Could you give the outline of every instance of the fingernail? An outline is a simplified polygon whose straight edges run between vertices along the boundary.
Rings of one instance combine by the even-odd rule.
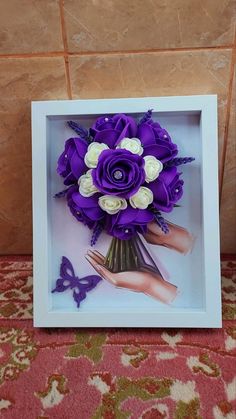
[[[112,280],[114,279],[108,278],[106,269],[103,266],[99,265],[95,265],[95,270],[96,268],[97,272],[101,274],[103,278],[109,282],[112,282],[114,286],[115,284],[116,286],[116,281]]]
[[[95,265],[96,270],[100,272],[103,272],[103,270],[101,266],[102,265]]]

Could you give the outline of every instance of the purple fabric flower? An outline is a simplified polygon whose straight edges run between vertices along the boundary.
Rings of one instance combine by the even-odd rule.
[[[156,157],[156,158],[164,163],[172,159],[178,154],[177,145],[172,142],[171,138],[168,133],[165,129],[161,128],[160,124],[154,122],[151,118],[145,122],[141,123],[138,128],[137,136],[141,141],[144,148],[143,156],[147,155],[151,155]]]
[[[73,183],[77,182],[78,178],[87,170],[86,166],[84,162],[84,157],[87,151],[88,144],[85,140],[78,138],[69,138],[65,144],[65,148],[63,152],[60,156],[58,160],[57,172],[61,176],[65,178],[64,183],[65,185],[69,185]]]
[[[79,192],[77,186],[72,186],[69,190],[67,194],[67,202],[71,212],[77,220],[85,224],[91,229],[93,229],[98,221],[103,219],[105,215],[104,211],[99,207],[98,202],[98,194],[96,194],[91,197],[83,197]]]
[[[180,178],[181,173],[177,172],[176,167],[170,167],[162,171],[157,179],[153,182],[149,183],[149,188],[153,191],[154,199],[153,204],[156,209],[161,211],[168,212],[172,211],[174,204],[182,197],[183,193],[183,186],[184,182]]]
[[[123,240],[127,240],[137,233],[144,234],[147,229],[147,224],[152,221],[154,217],[152,213],[147,210],[143,210],[135,209],[129,206],[128,206],[126,210],[121,211],[117,214],[108,218],[107,230],[108,234]]]
[[[137,125],[133,118],[124,114],[117,114],[113,116],[103,116],[98,118],[95,123],[90,130],[90,134],[96,142],[102,142],[106,144],[111,148],[115,147],[125,136],[131,138],[136,136],[137,130]]]
[[[127,150],[123,149],[117,149],[115,150],[104,150],[99,156],[97,168],[92,170],[93,181],[96,187],[104,194],[118,195],[124,198],[128,198],[137,192],[141,184],[145,182],[144,160],[141,156],[134,154]]]
[[[111,235],[124,240],[130,238],[137,233],[144,234],[147,228],[147,224],[155,218],[159,224],[164,228],[163,220],[160,211],[171,212],[175,203],[183,196],[183,182],[180,178],[181,173],[177,171],[177,166],[193,160],[193,158],[175,158],[178,153],[177,145],[173,143],[168,132],[151,119],[152,113],[150,109],[144,116],[138,125],[133,118],[124,114],[118,114],[111,116],[103,116],[98,118],[90,130],[90,141],[104,143],[110,148],[102,151],[99,156],[97,164],[92,164],[93,169],[88,173],[88,189],[92,185],[94,195],[85,198],[81,193],[86,194],[85,182],[83,190],[82,179],[78,187],[78,180],[88,169],[84,161],[88,146],[88,142],[80,136],[68,139],[65,144],[65,148],[58,160],[57,172],[64,178],[64,184],[70,187],[55,196],[65,196],[71,212],[77,220],[83,223],[93,230],[92,243],[94,244],[103,227]],[[131,208],[129,198],[136,194],[142,185],[148,188],[153,192],[153,202],[146,210]],[[99,207],[99,198],[103,195],[114,195],[127,200],[117,214],[113,215]],[[156,180],[146,183],[145,165],[145,156],[154,156],[163,163],[163,169]],[[141,140],[143,151],[142,157],[123,148],[115,148],[124,137],[131,138],[135,137]],[[81,132],[86,138],[87,132],[79,124],[70,121],[69,125],[74,129]],[[86,156],[86,162],[91,166]],[[91,174],[94,186],[91,181]],[[146,169],[148,173],[148,165]]]

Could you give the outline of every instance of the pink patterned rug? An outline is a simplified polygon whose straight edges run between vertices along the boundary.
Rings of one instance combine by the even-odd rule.
[[[236,329],[235,325],[236,311],[236,263],[234,259],[222,261],[222,288],[224,329],[209,330],[171,329],[162,330],[126,329],[109,330],[49,329],[34,329],[32,325],[32,261],[30,257],[1,257],[0,262],[0,396],[0,417],[15,419],[101,419],[156,419],[160,418],[193,419],[198,418],[235,419],[236,393],[235,359],[236,355]]]

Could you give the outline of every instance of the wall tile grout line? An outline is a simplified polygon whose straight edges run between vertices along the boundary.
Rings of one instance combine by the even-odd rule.
[[[61,29],[64,51],[62,56],[64,57],[65,71],[68,98],[72,100],[72,93],[70,77],[70,70],[68,56],[68,46],[66,30],[66,26],[64,16],[64,0],[59,0],[60,17]]]
[[[48,58],[59,57],[63,57],[65,56],[65,52],[63,51],[50,51],[48,52],[35,52],[31,53],[13,54],[1,54],[0,52],[0,59],[16,59],[21,58],[19,59],[36,58]]]
[[[234,74],[236,62],[236,29],[235,31],[235,46],[232,50],[231,64],[230,69],[230,77],[227,98],[227,107],[226,114],[225,127],[223,143],[222,150],[221,159],[219,163],[219,169],[220,167],[219,174],[220,172],[219,187],[219,205],[221,210],[222,199],[223,185],[225,168],[226,160],[227,147],[228,143],[229,128],[231,112],[232,99],[233,95],[233,90]]]
[[[105,50],[97,51],[87,51],[73,52],[69,52],[69,55],[73,57],[73,56],[104,55],[127,55],[132,54],[136,55],[141,54],[149,54],[162,53],[183,52],[202,51],[221,50],[225,50],[234,48],[234,44],[226,44],[228,45],[220,46],[197,47],[187,47],[169,48],[137,49],[123,50],[103,51]]]
[[[215,51],[233,49],[236,45],[232,44],[221,46],[195,47],[181,48],[153,49],[126,50],[108,51],[91,51],[69,52],[67,49],[67,43],[65,31],[65,25],[64,18],[62,18],[63,33],[64,33],[63,37],[64,51],[35,52],[30,53],[14,54],[0,54],[0,59],[15,58],[36,58],[53,57],[57,56],[62,57],[75,57],[92,56],[96,55],[100,56],[102,55],[106,56],[115,55],[127,55],[131,54],[135,55],[142,54],[168,53],[181,52],[207,51]],[[61,8],[61,14],[63,11]]]

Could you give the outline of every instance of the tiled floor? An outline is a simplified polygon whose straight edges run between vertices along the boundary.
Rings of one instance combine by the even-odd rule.
[[[234,72],[236,53],[235,27],[236,17],[236,0],[59,0],[22,0],[18,0],[1,1],[0,24],[0,114],[1,118],[0,129],[1,152],[0,157],[1,176],[0,181],[0,253],[32,253],[31,201],[30,100],[140,96],[217,93],[219,97],[219,170],[220,174],[222,251],[236,253],[236,138]]]

